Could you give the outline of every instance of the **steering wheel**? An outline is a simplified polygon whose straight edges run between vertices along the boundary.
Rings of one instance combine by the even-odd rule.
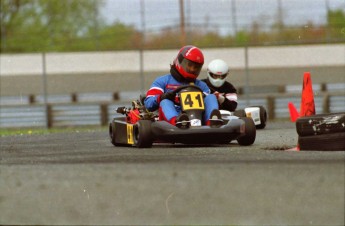
[[[186,90],[184,89],[189,90],[187,89],[193,90],[193,89],[197,91],[200,91],[204,97],[206,95],[204,94],[202,89],[199,87],[195,85],[184,85],[182,86],[177,87],[174,91],[171,92],[175,95],[173,96],[175,96],[183,90]],[[174,101],[173,101],[175,105],[180,105],[180,104],[178,101],[177,103],[175,99]]]
[[[195,85],[182,85],[184,86],[180,86],[173,91],[172,91],[175,95],[180,92],[184,89],[186,89],[190,88],[195,89],[203,93],[203,90],[199,87]]]

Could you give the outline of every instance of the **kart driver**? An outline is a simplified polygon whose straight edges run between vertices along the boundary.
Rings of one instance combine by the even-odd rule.
[[[188,45],[190,46],[185,46],[180,49],[170,68],[170,73],[159,77],[153,82],[150,88],[147,92],[144,102],[145,107],[150,111],[159,110],[159,119],[167,121],[173,125],[180,127],[183,122],[189,121],[187,114],[181,114],[181,108],[179,105],[175,105],[174,100],[176,100],[176,96],[172,91],[180,86],[192,83],[200,88],[206,96],[204,99],[205,112],[203,122],[203,124],[212,125],[212,121],[208,119],[222,119],[218,108],[218,104],[216,96],[210,93],[210,90],[206,84],[202,81],[197,79],[198,76],[204,63],[204,56],[200,49],[194,46]],[[189,122],[186,127],[190,126]]]
[[[225,80],[229,73],[229,67],[226,62],[220,59],[215,59],[210,62],[207,69],[207,78],[202,80],[207,84],[211,91],[217,98],[219,104],[219,108],[223,110],[227,110],[233,112],[237,107],[237,91],[233,85],[229,82]]]

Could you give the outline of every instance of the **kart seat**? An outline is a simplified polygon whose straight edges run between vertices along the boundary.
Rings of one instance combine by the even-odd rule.
[[[146,97],[146,95],[141,94],[139,98],[142,105],[144,105],[144,101]]]

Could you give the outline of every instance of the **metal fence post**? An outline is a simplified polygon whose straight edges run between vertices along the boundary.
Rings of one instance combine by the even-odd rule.
[[[48,105],[47,94],[47,83],[46,66],[46,55],[44,51],[42,54],[42,75],[43,89],[44,103],[46,110],[46,119],[47,123],[46,127],[49,128],[52,126],[49,123],[49,114],[48,109],[49,109]]]
[[[33,94],[29,94],[28,99],[29,104],[35,104],[36,100],[36,96]]]
[[[248,46],[246,44],[245,49],[245,68],[246,80],[246,84],[245,88],[248,90],[249,90],[249,62],[248,50]],[[246,104],[248,107],[249,103],[250,95],[248,91],[247,93],[245,94],[246,96]]]
[[[139,51],[140,69],[141,91],[141,95],[145,93],[145,84],[144,65],[144,58],[145,40],[145,18],[145,4],[144,0],[141,0],[140,3],[141,13],[140,11],[141,17],[141,27],[142,31],[141,36],[141,43]]]
[[[322,108],[323,113],[330,113],[330,96],[327,92],[323,97]]]
[[[101,119],[101,126],[106,126],[108,123],[108,104],[104,104],[106,103],[100,105]]]
[[[72,103],[77,103],[78,101],[78,94],[76,93],[72,93],[71,95],[71,99]]]
[[[268,118],[271,119],[275,119],[275,98],[272,96],[267,96],[266,101],[267,101],[268,113]]]
[[[53,108],[51,104],[47,104],[46,107],[46,122],[47,128],[52,128],[53,126],[53,111],[52,107]]]

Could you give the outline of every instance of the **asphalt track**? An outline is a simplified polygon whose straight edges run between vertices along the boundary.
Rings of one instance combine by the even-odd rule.
[[[232,225],[344,225],[345,219],[345,152],[297,151],[284,150],[296,146],[297,136],[294,124],[289,122],[270,122],[265,130],[257,130],[257,137],[254,145],[247,147],[240,146],[235,142],[228,145],[201,146],[169,145],[156,145],[149,149],[141,149],[126,147],[115,147],[110,144],[106,130],[38,135],[0,137],[0,224],[71,225],[158,225],[166,224],[173,225],[219,225],[223,224]]]

